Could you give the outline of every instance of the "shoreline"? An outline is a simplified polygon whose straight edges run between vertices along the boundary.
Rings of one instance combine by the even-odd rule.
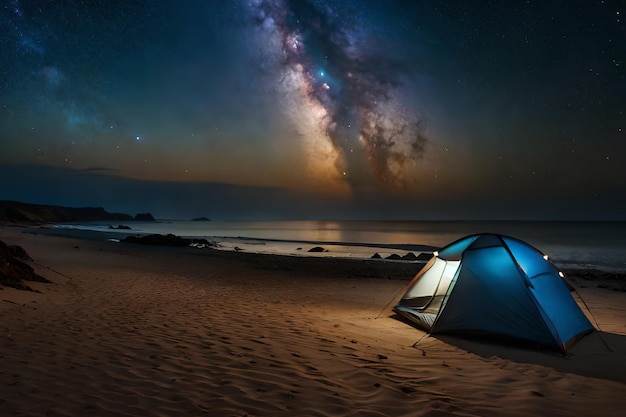
[[[65,239],[77,242],[78,250],[81,242],[89,243],[92,247],[98,246],[98,250],[105,248],[110,251],[127,251],[133,253],[166,254],[171,255],[177,254],[204,258],[211,260],[234,262],[261,267],[265,269],[311,271],[319,270],[324,271],[328,274],[344,277],[365,277],[370,278],[393,279],[408,281],[426,264],[425,260],[414,260],[410,261],[391,259],[364,258],[333,256],[303,251],[293,254],[252,252],[210,247],[199,249],[191,246],[177,247],[161,245],[144,245],[111,240],[111,233],[95,231],[73,230],[69,233],[62,232],[58,233],[52,229],[26,228],[22,233],[34,236],[40,235],[55,238]],[[311,246],[319,246],[321,242],[309,242]],[[363,245],[369,248],[378,248],[378,246]],[[135,235],[133,232],[126,235]]]
[[[227,252],[232,251],[271,255],[276,255],[306,257],[334,257],[342,259],[372,259],[375,254],[382,251],[393,255],[404,256],[411,253],[424,254],[429,254],[440,247],[426,244],[395,244],[329,241],[293,240],[236,236],[205,236],[187,235],[181,234],[176,236],[187,239],[204,238],[214,243],[213,249]],[[24,233],[39,234],[96,241],[105,240],[113,240],[120,241],[129,236],[145,236],[153,233],[128,230],[91,230],[79,228],[73,228],[57,227],[53,224],[24,227]],[[258,249],[269,244],[281,244],[289,249],[263,251]],[[349,250],[357,248],[359,254],[353,255]],[[309,250],[316,247],[325,249],[318,252]],[[363,249],[373,249],[368,253]],[[417,262],[425,263],[424,259]],[[393,251],[400,251],[399,255]]]
[[[410,258],[400,259],[404,256],[415,254],[419,256],[428,255],[439,247],[426,244],[391,244],[328,242],[297,240],[287,240],[224,236],[215,238],[213,247],[201,248],[182,248],[192,251],[213,251],[229,257],[228,253],[236,252],[251,257],[265,257],[308,258],[333,263],[338,266],[345,264],[347,270],[349,262],[370,261],[375,263],[386,262],[392,264],[417,264],[417,270],[409,265],[404,266],[395,265],[397,271],[416,271],[407,279],[411,279],[428,260],[421,257],[417,259]],[[594,286],[611,290],[626,292],[626,269],[582,262],[552,260],[555,266],[565,273],[568,280],[582,287]],[[98,242],[111,240],[124,245],[129,243],[118,242],[121,237],[141,235],[135,231],[119,230],[114,231],[55,228],[49,224],[43,225],[14,225],[8,227],[22,228],[24,233],[39,234]],[[279,242],[291,246],[290,250],[276,251],[267,251],[259,250],[258,246],[264,246],[266,242]],[[349,252],[351,247],[372,249],[372,252],[361,252],[355,256]],[[322,247],[325,251],[311,252],[298,245],[306,245],[312,247]],[[386,255],[377,259],[373,256],[380,252]],[[250,247],[245,247],[242,243],[253,242]],[[195,238],[198,236],[179,236],[185,238]],[[286,263],[296,261],[285,259]],[[0,225],[0,229],[8,225]],[[335,261],[325,261],[331,258]],[[379,269],[383,269],[379,264]]]

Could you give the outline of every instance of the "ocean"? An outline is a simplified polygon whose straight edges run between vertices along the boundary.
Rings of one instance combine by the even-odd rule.
[[[68,224],[55,225],[55,231],[83,230],[103,232],[103,237],[113,239],[124,234],[173,234],[184,237],[204,238],[216,242],[219,248],[260,253],[273,253],[295,255],[370,258],[375,252],[384,257],[393,254],[431,252],[469,234],[487,232],[505,234],[525,241],[549,256],[553,262],[562,266],[577,266],[626,271],[626,222],[484,221],[262,221],[255,222],[193,221],[175,221],[162,220],[154,222],[125,222],[133,230],[118,230],[109,228],[110,223]],[[321,246],[327,252],[308,252],[313,246]]]

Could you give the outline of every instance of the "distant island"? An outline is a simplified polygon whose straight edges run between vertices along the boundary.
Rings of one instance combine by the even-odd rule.
[[[140,213],[134,217],[130,215],[122,213],[111,213],[100,207],[83,207],[79,208],[50,205],[32,204],[15,201],[0,200],[0,222],[9,222],[13,223],[26,222],[32,223],[53,222],[74,222],[97,221],[130,221],[134,220],[155,221],[154,217],[149,213]]]
[[[155,221],[155,218],[149,213],[139,213],[135,216],[134,220],[141,221]]]
[[[205,217],[196,217],[198,218],[193,218],[192,221],[212,221],[209,218]]]

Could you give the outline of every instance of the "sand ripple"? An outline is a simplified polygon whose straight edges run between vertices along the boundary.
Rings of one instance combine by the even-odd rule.
[[[25,295],[7,291],[0,292],[3,298],[22,297],[17,304],[3,303],[0,312],[0,415],[7,416],[451,416],[605,415],[618,415],[626,405],[626,383],[614,368],[605,375],[593,375],[572,365],[587,359],[603,367],[624,365],[624,316],[615,312],[605,299],[589,294],[604,323],[609,324],[615,351],[608,353],[592,338],[568,359],[555,354],[472,344],[429,337],[410,347],[423,333],[379,312],[402,285],[402,281],[338,278],[323,271],[294,271],[266,268],[247,262],[154,250],[128,249],[99,243],[78,243],[66,239],[32,236],[19,243],[42,265],[39,272],[57,284],[41,287],[42,293]],[[624,306],[624,294],[614,293],[611,303]]]

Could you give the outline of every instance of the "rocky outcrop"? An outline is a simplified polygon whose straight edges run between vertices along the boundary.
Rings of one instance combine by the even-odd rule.
[[[135,216],[134,220],[139,221],[155,221],[155,218],[149,213],[139,213]]]
[[[50,283],[50,281],[36,274],[31,266],[25,262],[31,259],[24,249],[19,246],[11,246],[0,240],[0,285],[7,286],[23,290],[34,291],[23,281],[29,281]]]
[[[125,221],[132,220],[132,217],[126,214],[116,213],[110,213],[101,207],[86,207],[78,208],[48,205],[31,204],[14,201],[0,201],[0,221],[9,222],[34,222],[38,223],[47,222],[79,222],[109,220]]]

